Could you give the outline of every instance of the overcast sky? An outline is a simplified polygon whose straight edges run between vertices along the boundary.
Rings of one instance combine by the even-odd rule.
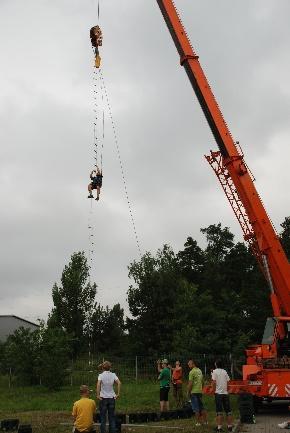
[[[93,60],[88,31],[96,22],[97,0],[0,0],[0,121],[1,257],[0,314],[14,314],[34,320],[38,317],[45,318],[51,309],[51,287],[60,280],[62,270],[74,251],[88,251],[88,218],[90,206],[86,191],[89,173],[93,165]],[[165,243],[171,244],[176,251],[182,248],[187,236],[192,235],[203,247],[204,241],[199,228],[220,222],[232,230],[237,240],[241,240],[241,231],[214,175],[203,156],[216,146],[191,88],[157,4],[154,0],[101,0],[101,26],[105,37],[102,49],[103,69],[117,131],[127,182],[142,250],[154,252]],[[290,150],[290,50],[290,0],[175,0],[191,40],[235,139],[239,140],[245,153],[247,162],[257,179],[256,186],[277,229],[289,212]],[[115,147],[108,117],[106,113],[104,154],[104,179],[101,200],[93,203],[93,221],[96,249],[94,257],[92,278],[99,286],[98,300],[106,306],[119,302],[125,307],[128,286],[127,265],[138,256]]]

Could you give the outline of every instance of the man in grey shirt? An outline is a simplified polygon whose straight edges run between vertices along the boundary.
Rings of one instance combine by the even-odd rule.
[[[97,399],[101,400],[99,401],[100,419],[101,423],[100,428],[100,433],[106,433],[106,417],[108,412],[109,428],[109,433],[115,433],[115,401],[120,395],[121,382],[118,378],[115,373],[111,372],[111,364],[109,361],[105,361],[101,365],[103,372],[98,376],[97,387]],[[117,393],[115,393],[114,384],[117,384]]]

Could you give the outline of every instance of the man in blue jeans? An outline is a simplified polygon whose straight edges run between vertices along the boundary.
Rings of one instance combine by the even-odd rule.
[[[100,421],[101,419],[100,433],[106,433],[106,418],[108,412],[109,429],[109,433],[115,433],[115,401],[120,395],[121,383],[116,374],[111,372],[111,364],[109,361],[105,361],[101,366],[104,371],[98,376],[97,387],[97,399],[101,400],[99,401]],[[115,393],[114,388],[114,384],[117,384],[117,394]]]
[[[200,426],[202,423],[207,425],[207,413],[204,407],[202,399],[203,375],[201,370],[197,366],[193,359],[188,360],[188,366],[190,370],[189,375],[188,388],[187,386],[188,396],[190,399],[192,410],[194,414],[196,422],[195,426]]]

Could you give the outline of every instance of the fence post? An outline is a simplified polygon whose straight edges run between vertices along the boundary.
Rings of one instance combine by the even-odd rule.
[[[229,356],[230,360],[230,366],[231,374],[231,378],[234,379],[234,368],[232,354],[231,352]]]
[[[71,366],[71,370],[70,385],[72,388],[73,384],[73,358],[72,361]]]
[[[11,388],[12,384],[12,371],[10,366],[9,371],[9,390]]]
[[[135,360],[135,380],[137,383],[138,379],[138,358],[136,355]]]
[[[203,354],[204,360],[204,375],[206,378],[207,371],[206,358],[206,354]]]

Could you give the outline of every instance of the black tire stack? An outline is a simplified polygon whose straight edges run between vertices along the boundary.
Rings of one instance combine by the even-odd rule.
[[[10,431],[14,431],[18,429],[19,421],[19,419],[5,419],[0,422],[0,431],[5,431],[3,432]]]
[[[241,393],[243,394],[239,394],[238,403],[240,415],[240,419],[241,423],[250,424],[256,423],[255,422],[254,399],[252,394],[248,393]]]
[[[18,429],[18,433],[32,433],[32,429],[31,425],[27,424],[22,424],[24,425],[19,425]]]
[[[181,409],[168,411],[168,412],[148,412],[131,413],[127,415],[125,414],[116,414],[115,417],[116,429],[116,433],[121,432],[121,428],[122,424],[130,423],[128,424],[142,424],[146,423],[179,419],[191,418],[193,413],[190,405],[186,405]],[[100,415],[98,412],[94,417],[94,421],[97,423],[100,423]]]
[[[165,412],[150,412],[132,413],[128,415],[129,424],[143,424],[149,422],[154,422],[171,420],[180,419],[191,418],[193,414],[191,406],[185,405],[185,407],[181,409],[173,410]]]

